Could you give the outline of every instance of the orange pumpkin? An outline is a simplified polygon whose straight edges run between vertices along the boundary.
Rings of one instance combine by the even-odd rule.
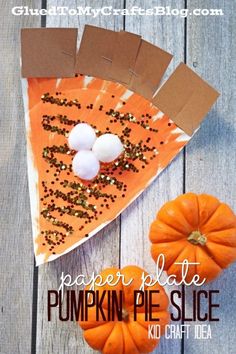
[[[84,337],[88,344],[95,350],[101,351],[104,354],[129,354],[148,353],[154,350],[160,340],[148,338],[148,326],[159,324],[163,335],[164,327],[169,321],[169,314],[167,310],[169,302],[166,294],[164,288],[159,285],[151,287],[144,287],[144,290],[159,290],[159,292],[152,295],[153,304],[159,303],[159,308],[152,311],[152,317],[160,320],[154,322],[145,321],[145,310],[144,306],[138,308],[136,321],[134,321],[134,291],[139,289],[142,282],[141,277],[143,272],[147,274],[144,270],[136,266],[127,266],[120,270],[115,268],[109,268],[104,270],[99,274],[102,276],[103,282],[111,273],[117,281],[117,270],[123,275],[126,283],[131,279],[133,280],[130,285],[124,286],[120,279],[116,286],[111,286],[107,285],[101,286],[96,286],[94,290],[101,292],[105,290],[115,290],[118,296],[120,289],[123,293],[122,321],[116,317],[114,321],[110,321],[102,320],[96,321],[96,311],[95,307],[91,307],[88,312],[88,321],[79,321],[79,324],[84,331]],[[103,303],[104,312],[106,315],[108,306],[107,297]]]
[[[160,254],[165,255],[165,269],[169,275],[174,274],[179,282],[182,278],[181,271],[181,266],[174,263],[181,262],[186,259],[190,262],[197,262],[199,265],[190,266],[186,280],[190,282],[194,274],[198,274],[201,280],[205,279],[209,281],[217,277],[223,269],[236,260],[236,216],[227,204],[222,203],[216,198],[210,195],[204,194],[197,195],[193,193],[188,193],[178,197],[174,200],[166,203],[160,210],[157,215],[156,220],[151,224],[150,233],[150,239],[152,243],[151,252],[153,258],[155,262]]]

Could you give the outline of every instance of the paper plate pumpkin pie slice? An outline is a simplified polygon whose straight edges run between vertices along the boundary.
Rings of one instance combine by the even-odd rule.
[[[28,164],[34,239],[37,265],[54,259],[80,245],[119,215],[153,180],[167,165],[183,147],[190,138],[165,115],[146,99],[126,89],[123,85],[95,78],[80,75],[74,78],[57,80],[53,79],[27,79],[28,112],[26,119],[28,146]],[[76,151],[69,148],[68,139],[71,130],[79,123],[87,123],[94,129],[97,137],[107,133],[115,134],[123,144],[123,153],[115,160],[109,163],[101,163],[99,172],[95,178],[89,181],[82,180],[73,173],[72,166],[72,161]]]

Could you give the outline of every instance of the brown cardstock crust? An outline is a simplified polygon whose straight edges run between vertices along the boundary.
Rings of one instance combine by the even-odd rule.
[[[22,77],[74,77],[77,39],[78,29],[58,28],[38,28],[30,29],[26,28],[21,30],[21,47],[22,69]]]
[[[110,75],[112,79],[125,84],[129,86],[133,75],[132,69],[133,71],[134,69],[138,54],[142,39],[141,40],[141,36],[127,32],[121,31],[122,32],[117,32],[116,36],[117,38],[113,50],[112,63]],[[79,57],[79,52],[78,55]]]
[[[77,36],[78,29],[55,28],[21,29],[22,77],[74,77],[76,73],[99,77],[103,79],[116,81],[121,83],[131,90],[147,98],[189,135],[193,134],[220,94],[183,63],[182,62],[153,98],[153,96],[172,58],[172,55],[144,40],[140,36],[124,31],[117,32],[92,26],[86,24],[78,54],[76,50]]]
[[[103,29],[88,25],[86,25],[79,50],[77,55],[76,68],[76,72],[98,77],[103,79],[114,80],[126,85],[130,89],[138,93],[148,99],[152,98],[173,56],[161,49],[141,39],[142,37],[125,31],[117,32]]]
[[[109,80],[113,54],[113,47],[116,40],[116,34],[118,33],[111,30],[86,25],[83,34],[79,50],[76,58],[75,73],[85,74],[91,76],[100,77],[103,79]]]
[[[142,39],[141,43],[133,71],[135,71],[130,84],[128,87],[129,89],[138,93],[148,99],[151,100],[158,87],[163,76],[173,56],[165,51],[154,45]]]
[[[154,97],[152,101],[160,110],[166,114],[181,128],[189,135],[192,135],[196,129],[197,129],[207,113],[218,97],[219,93],[183,63],[181,63],[174,72],[160,89]]]

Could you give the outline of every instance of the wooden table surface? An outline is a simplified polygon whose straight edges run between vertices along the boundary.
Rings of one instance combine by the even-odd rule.
[[[150,256],[148,236],[149,226],[157,211],[163,203],[187,191],[211,193],[236,209],[235,169],[236,165],[236,100],[236,1],[230,0],[146,0],[121,0],[73,1],[51,0],[45,1],[1,0],[0,43],[0,95],[1,105],[0,186],[0,205],[1,215],[0,228],[1,238],[0,259],[1,289],[1,305],[0,354],[94,353],[84,341],[80,329],[73,323],[59,321],[54,315],[52,322],[47,322],[47,289],[57,289],[62,271],[74,275],[83,273],[89,276],[93,271],[98,272],[105,267],[136,264],[152,272],[155,266]],[[79,27],[79,41],[86,23],[117,30],[124,29],[141,35],[147,40],[174,54],[174,58],[168,70],[168,76],[180,61],[184,61],[199,74],[221,92],[221,96],[200,129],[185,149],[143,194],[118,218],[97,235],[72,252],[51,263],[35,268],[34,261],[27,178],[25,129],[19,67],[20,27]],[[236,353],[236,298],[235,294],[236,264],[225,271],[222,276],[205,288],[220,289],[220,307],[219,312],[220,322],[212,323],[212,340],[183,339],[162,340],[155,353],[170,354]],[[85,16],[12,16],[11,9],[15,5],[33,8],[57,6],[85,6],[99,7],[111,5],[115,8],[129,8],[134,5],[146,8],[169,5],[173,8],[222,8],[225,16],[191,16],[186,19],[174,16],[99,16],[95,18]],[[192,289],[187,289],[187,305],[191,306]]]

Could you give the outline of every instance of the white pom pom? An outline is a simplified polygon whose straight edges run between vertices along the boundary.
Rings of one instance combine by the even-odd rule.
[[[84,150],[77,152],[73,159],[72,163],[72,167],[74,174],[84,180],[91,180],[96,177],[100,169],[100,164],[98,160],[92,151]]]
[[[68,138],[68,144],[70,148],[77,151],[82,150],[88,150],[92,149],[92,147],[96,139],[96,135],[94,129],[88,124],[84,123],[80,123],[75,126],[71,131]]]
[[[97,138],[97,139],[94,144],[92,149],[98,160],[102,162],[107,163],[111,162],[118,158],[123,151],[123,146],[118,136],[113,134],[104,134]]]

